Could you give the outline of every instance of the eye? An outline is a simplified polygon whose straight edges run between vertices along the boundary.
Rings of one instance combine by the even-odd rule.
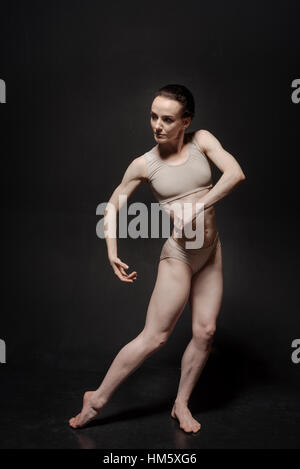
[[[169,123],[172,123],[173,121],[173,120],[169,118],[166,118],[163,120]],[[155,120],[157,117],[156,115],[152,114],[150,114],[151,119]]]

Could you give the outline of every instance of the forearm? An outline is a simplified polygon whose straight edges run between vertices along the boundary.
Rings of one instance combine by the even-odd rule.
[[[108,257],[117,257],[117,217],[118,213],[121,209],[128,199],[128,195],[126,192],[126,187],[119,185],[114,191],[107,204],[104,213],[104,231],[108,254]]]
[[[117,214],[116,210],[114,206],[110,206],[110,208],[106,209],[105,212],[104,223],[104,227],[105,239],[107,247],[108,257],[113,257],[117,256],[117,238],[116,233],[117,229]]]
[[[198,201],[204,204],[204,210],[205,210],[212,206],[217,202],[225,197],[231,193],[245,178],[243,175],[238,174],[227,171],[229,172],[224,172],[218,181],[209,192],[208,192]]]
[[[116,238],[107,238],[109,237],[105,238],[106,241],[108,258],[113,257],[117,257],[117,242]]]

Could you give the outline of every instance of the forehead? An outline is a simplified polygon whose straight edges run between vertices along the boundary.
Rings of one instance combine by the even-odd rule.
[[[159,114],[171,114],[175,116],[180,113],[181,107],[181,103],[175,100],[162,96],[157,96],[154,100],[152,104],[151,110],[156,113]]]

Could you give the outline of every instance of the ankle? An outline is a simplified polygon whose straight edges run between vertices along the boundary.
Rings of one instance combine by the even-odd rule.
[[[175,406],[180,407],[188,407],[188,400],[183,398],[176,398],[175,402]]]

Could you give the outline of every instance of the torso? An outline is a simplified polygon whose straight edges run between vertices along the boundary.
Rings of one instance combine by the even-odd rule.
[[[205,210],[204,215],[204,239],[203,248],[211,245],[216,235],[217,229],[215,213],[214,207],[212,206]],[[187,202],[192,203],[192,213],[195,214],[196,203],[201,201],[204,195],[209,192],[210,189],[205,189],[200,192],[183,197],[175,202],[182,204]],[[196,238],[186,238],[183,231],[183,236],[180,238],[177,237],[173,230],[171,236],[178,242],[183,245],[187,241],[192,241]],[[170,217],[173,223],[174,221],[174,217],[172,211]],[[196,228],[196,224],[194,220],[192,227],[194,231]]]
[[[184,146],[180,155],[180,159],[172,157],[171,159],[161,158],[159,154],[157,145],[144,155],[145,173],[145,178],[150,185],[156,199],[160,202],[162,207],[168,207],[167,211],[174,224],[174,214],[169,209],[172,205],[172,201],[180,204],[181,207],[183,203],[192,203],[192,212],[194,216],[197,201],[200,202],[204,195],[210,191],[212,185],[210,163],[206,156],[200,148],[193,133],[185,135],[187,142]],[[204,242],[203,247],[207,247],[213,243],[217,230],[216,220],[214,207],[212,206],[204,211]],[[183,231],[181,238],[177,237],[173,228],[172,237],[179,243],[183,245],[187,241],[192,241],[196,238],[186,238]],[[193,221],[193,230],[195,230],[195,221]]]

